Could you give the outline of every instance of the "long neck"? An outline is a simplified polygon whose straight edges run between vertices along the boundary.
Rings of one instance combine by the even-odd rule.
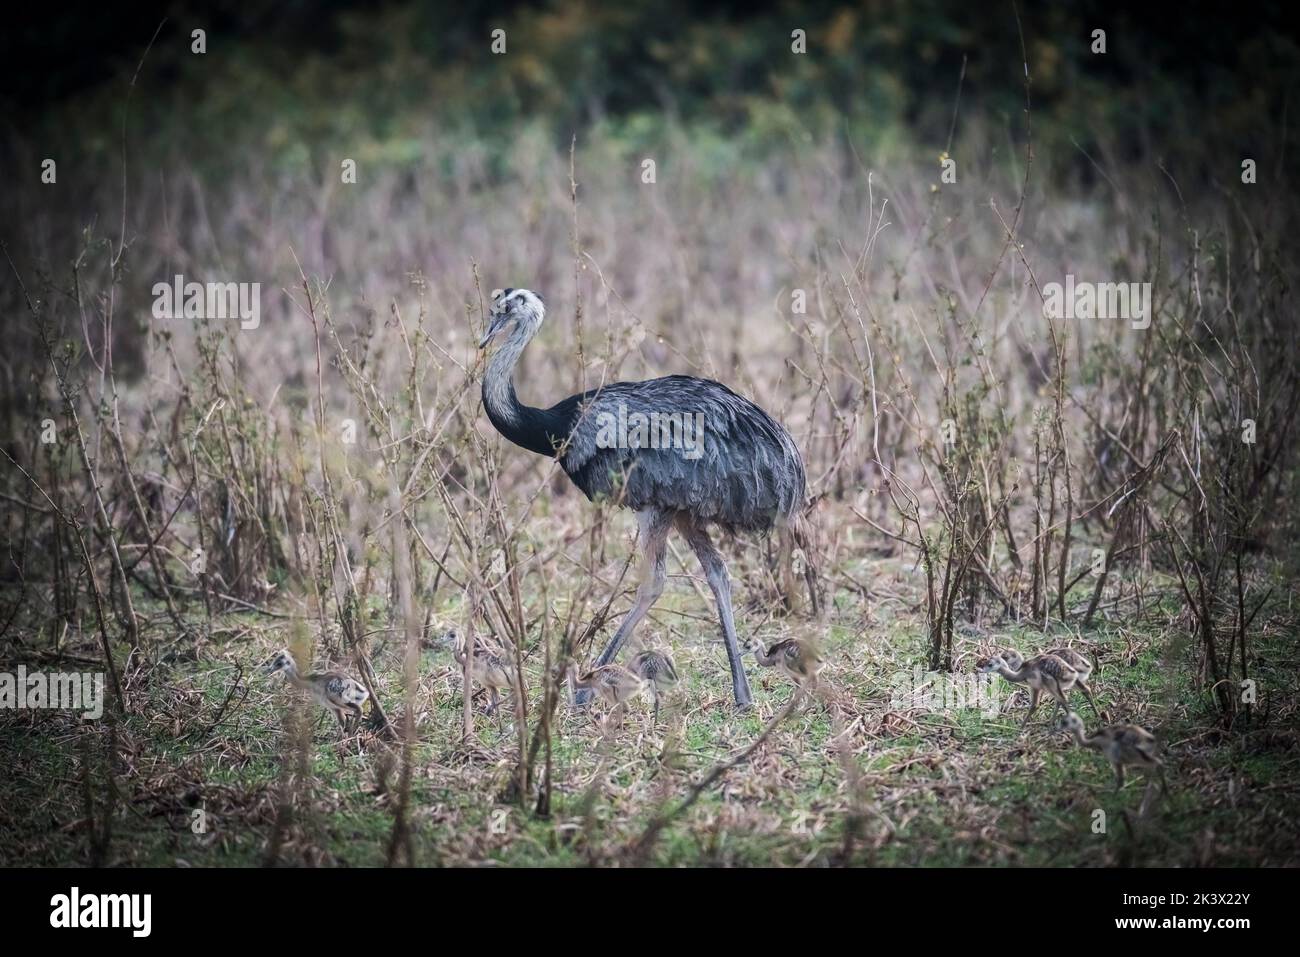
[[[1071,728],[1071,735],[1081,747],[1100,748],[1102,736],[1100,733],[1092,736],[1086,736],[1081,728]]]
[[[305,688],[310,687],[310,683],[303,678],[299,672],[295,662],[290,661],[284,670],[284,672],[287,680],[293,685],[300,688]]]
[[[1019,683],[1027,680],[1028,675],[1023,666],[1018,670],[1012,670],[1007,664],[1003,663],[997,666],[998,673],[1002,675],[1006,680]]]
[[[556,448],[568,435],[571,425],[567,417],[524,405],[518,400],[513,383],[513,373],[520,356],[535,331],[520,326],[489,360],[482,387],[483,404],[495,428],[512,443],[535,453],[553,456]]]

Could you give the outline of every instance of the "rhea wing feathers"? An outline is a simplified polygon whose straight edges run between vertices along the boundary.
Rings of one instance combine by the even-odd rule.
[[[549,410],[552,415],[568,415],[573,423],[559,462],[573,481],[590,499],[611,498],[636,510],[651,508],[687,511],[701,519],[737,530],[763,530],[793,514],[804,504],[805,476],[801,457],[789,433],[761,408],[717,382],[680,375],[639,382],[615,383],[569,399]],[[676,416],[680,442],[665,448],[668,432],[636,427],[639,415],[662,423]]]

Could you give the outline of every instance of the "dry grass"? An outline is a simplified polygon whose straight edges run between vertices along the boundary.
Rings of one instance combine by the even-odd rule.
[[[973,129],[957,147],[959,184],[939,186],[939,165],[814,143],[762,160],[714,156],[683,130],[656,146],[658,182],[641,184],[639,156],[596,133],[571,156],[524,130],[504,173],[430,132],[428,178],[377,170],[357,186],[280,178],[255,164],[232,179],[188,175],[132,179],[122,241],[34,228],[14,257],[29,310],[6,376],[25,440],[6,469],[4,650],[9,661],[103,663],[106,646],[122,682],[121,709],[93,726],[46,713],[0,712],[4,760],[31,773],[6,780],[0,828],[6,863],[274,863],[1296,864],[1293,569],[1293,416],[1298,398],[1294,340],[1281,332],[1295,273],[1280,244],[1290,210],[1233,193],[1183,205],[1174,173],[1113,168],[1096,187],[1042,186],[995,136]],[[807,459],[819,536],[813,557],[829,604],[820,622],[787,613],[770,543],[734,543],[742,634],[816,637],[828,654],[824,686],[753,742],[790,702],[791,686],[764,672],[752,714],[735,715],[706,587],[686,549],[670,552],[670,588],[647,626],[672,647],[683,679],[655,729],[646,702],[617,730],[571,710],[546,680],[569,656],[588,661],[628,602],[633,525],[627,515],[587,504],[553,464],[502,442],[479,409],[477,338],[491,287],[534,287],[550,304],[548,323],[521,363],[520,395],[537,406],[604,382],[681,372],[720,378],[787,422]],[[1171,748],[1171,795],[1148,818],[1135,821],[1136,791],[1110,794],[1108,769],[1039,722],[1021,735],[1012,716],[902,708],[891,700],[891,678],[922,663],[964,674],[992,644],[1042,645],[1081,642],[1103,661],[1095,686],[1111,715],[1154,726]],[[378,704],[376,725],[344,739],[254,669],[283,645],[361,676]],[[150,318],[150,286],[178,272],[199,280],[263,282],[261,325]],[[1069,273],[1096,281],[1152,281],[1155,308],[1145,333],[1120,320],[1045,321],[1039,290]],[[527,677],[496,723],[462,698],[460,669],[428,639],[453,625],[507,650]],[[1261,690],[1254,708],[1221,691],[1243,679],[1242,657]],[[1259,444],[1233,451],[1242,416],[1260,420]],[[42,446],[31,424],[54,417],[60,439]],[[1085,574],[1096,547],[1108,553],[1106,580]],[[32,263],[76,260],[77,268],[43,275]],[[1096,807],[1110,815],[1105,836],[1090,831]],[[754,747],[691,799],[693,786]],[[190,830],[197,808],[209,814],[206,834]]]

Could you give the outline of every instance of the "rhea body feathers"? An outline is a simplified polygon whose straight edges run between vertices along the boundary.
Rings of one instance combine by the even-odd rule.
[[[638,543],[645,555],[636,601],[592,668],[593,674],[610,663],[662,592],[666,581],[666,539],[672,528],[685,537],[700,561],[719,608],[719,623],[727,650],[737,705],[745,708],[752,702],[737,639],[727,569],[708,532],[713,525],[730,532],[789,530],[792,539],[802,539],[801,523],[807,482],[802,458],[789,432],[765,411],[716,381],[678,375],[638,382],[619,382],[574,395],[546,409],[528,407],[518,400],[512,376],[519,358],[544,321],[546,307],[539,296],[526,289],[505,289],[494,298],[490,323],[480,346],[505,339],[488,361],[482,388],[483,404],[494,427],[516,445],[539,454],[555,457],[569,478],[592,501],[607,501],[635,510],[639,523]],[[595,689],[584,684],[576,700],[585,705]],[[666,445],[663,422],[669,422]]]
[[[302,675],[292,654],[288,649],[282,649],[262,668],[265,674],[283,673],[289,683],[308,692],[319,705],[335,715],[342,727],[346,730],[350,722],[355,725],[362,718],[362,705],[369,699],[369,692],[361,683],[342,672],[333,670]]]
[[[538,331],[546,313],[541,298],[529,291],[506,289],[499,298],[485,342],[498,336],[513,322],[515,328],[489,362],[483,382],[483,404],[493,426],[514,444],[539,454],[555,456],[570,479],[591,500],[613,501],[639,512],[653,508],[687,513],[700,521],[734,531],[764,532],[798,515],[804,505],[806,481],[803,460],[790,434],[764,410],[717,381],[680,375],[635,382],[619,382],[571,396],[546,409],[527,407],[518,401],[512,373],[525,346]],[[696,449],[663,448],[653,428],[618,429],[619,442],[602,441],[602,430],[612,423],[686,421],[703,424]]]
[[[1120,724],[1101,728],[1093,735],[1087,735],[1082,720],[1074,711],[1067,711],[1058,723],[1058,730],[1067,731],[1080,746],[1098,750],[1111,764],[1116,776],[1116,790],[1124,786],[1126,767],[1134,767],[1147,772],[1153,771],[1158,775],[1163,789],[1165,783],[1163,759],[1159,756],[1159,745],[1155,736],[1145,728],[1132,724]]]

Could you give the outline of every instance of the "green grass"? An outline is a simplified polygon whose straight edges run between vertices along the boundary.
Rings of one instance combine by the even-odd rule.
[[[1293,725],[1295,678],[1284,668],[1295,639],[1278,612],[1255,640],[1256,667],[1269,724],[1233,734],[1216,733],[1205,694],[1194,689],[1188,655],[1166,636],[1158,604],[1141,626],[1126,622],[1127,644],[1111,623],[1081,636],[1105,652],[1094,686],[1104,711],[1155,728],[1168,749],[1170,792],[1131,830],[1122,817],[1136,815],[1144,784],[1138,774],[1117,794],[1105,760],[1054,732],[1050,706],[1042,706],[1028,730],[1019,730],[1022,702],[994,717],[972,709],[938,713],[892,710],[887,675],[910,668],[923,654],[922,630],[906,613],[863,626],[854,607],[841,607],[824,636],[826,698],[794,712],[758,750],[667,826],[653,846],[650,863],[803,866],[849,863],[895,866],[1296,864],[1300,837],[1294,814],[1300,767]],[[682,681],[667,697],[659,729],[651,730],[648,700],[605,740],[595,717],[561,708],[554,741],[554,803],[550,819],[499,801],[513,767],[515,737],[476,709],[478,747],[467,759],[458,749],[461,712],[459,674],[446,654],[423,653],[409,815],[417,864],[529,866],[622,863],[654,814],[677,804],[708,768],[749,744],[794,691],[774,672],[749,669],[757,708],[742,715],[732,710],[725,657],[691,589],[675,586],[655,614],[655,632],[670,631]],[[156,667],[132,692],[136,707],[121,729],[114,778],[120,793],[107,860],[124,865],[244,866],[263,863],[292,747],[286,726],[290,694],[252,668],[285,639],[282,627],[254,621],[251,639],[205,648],[202,659]],[[90,861],[81,790],[83,744],[92,750],[94,792],[103,795],[108,728],[49,713],[9,712],[1,716],[0,757],[9,769],[0,788],[5,864],[75,864]],[[383,865],[393,820],[394,760],[381,787],[384,747],[371,735],[342,742],[335,725],[311,708],[310,768],[280,860],[289,864]],[[390,715],[400,709],[400,651],[393,645],[375,659]],[[1000,629],[984,641],[1032,648],[1056,639],[1028,629]],[[247,693],[236,695],[219,725],[208,733],[239,665]],[[855,806],[861,810],[856,840],[845,855],[845,828]],[[845,749],[858,770],[858,791],[851,795],[842,764]],[[201,806],[209,817],[207,834],[191,833],[191,812]],[[541,655],[532,656],[529,677],[535,707]],[[978,650],[974,639],[957,639],[964,663]],[[1106,831],[1094,833],[1097,810],[1105,812]]]

